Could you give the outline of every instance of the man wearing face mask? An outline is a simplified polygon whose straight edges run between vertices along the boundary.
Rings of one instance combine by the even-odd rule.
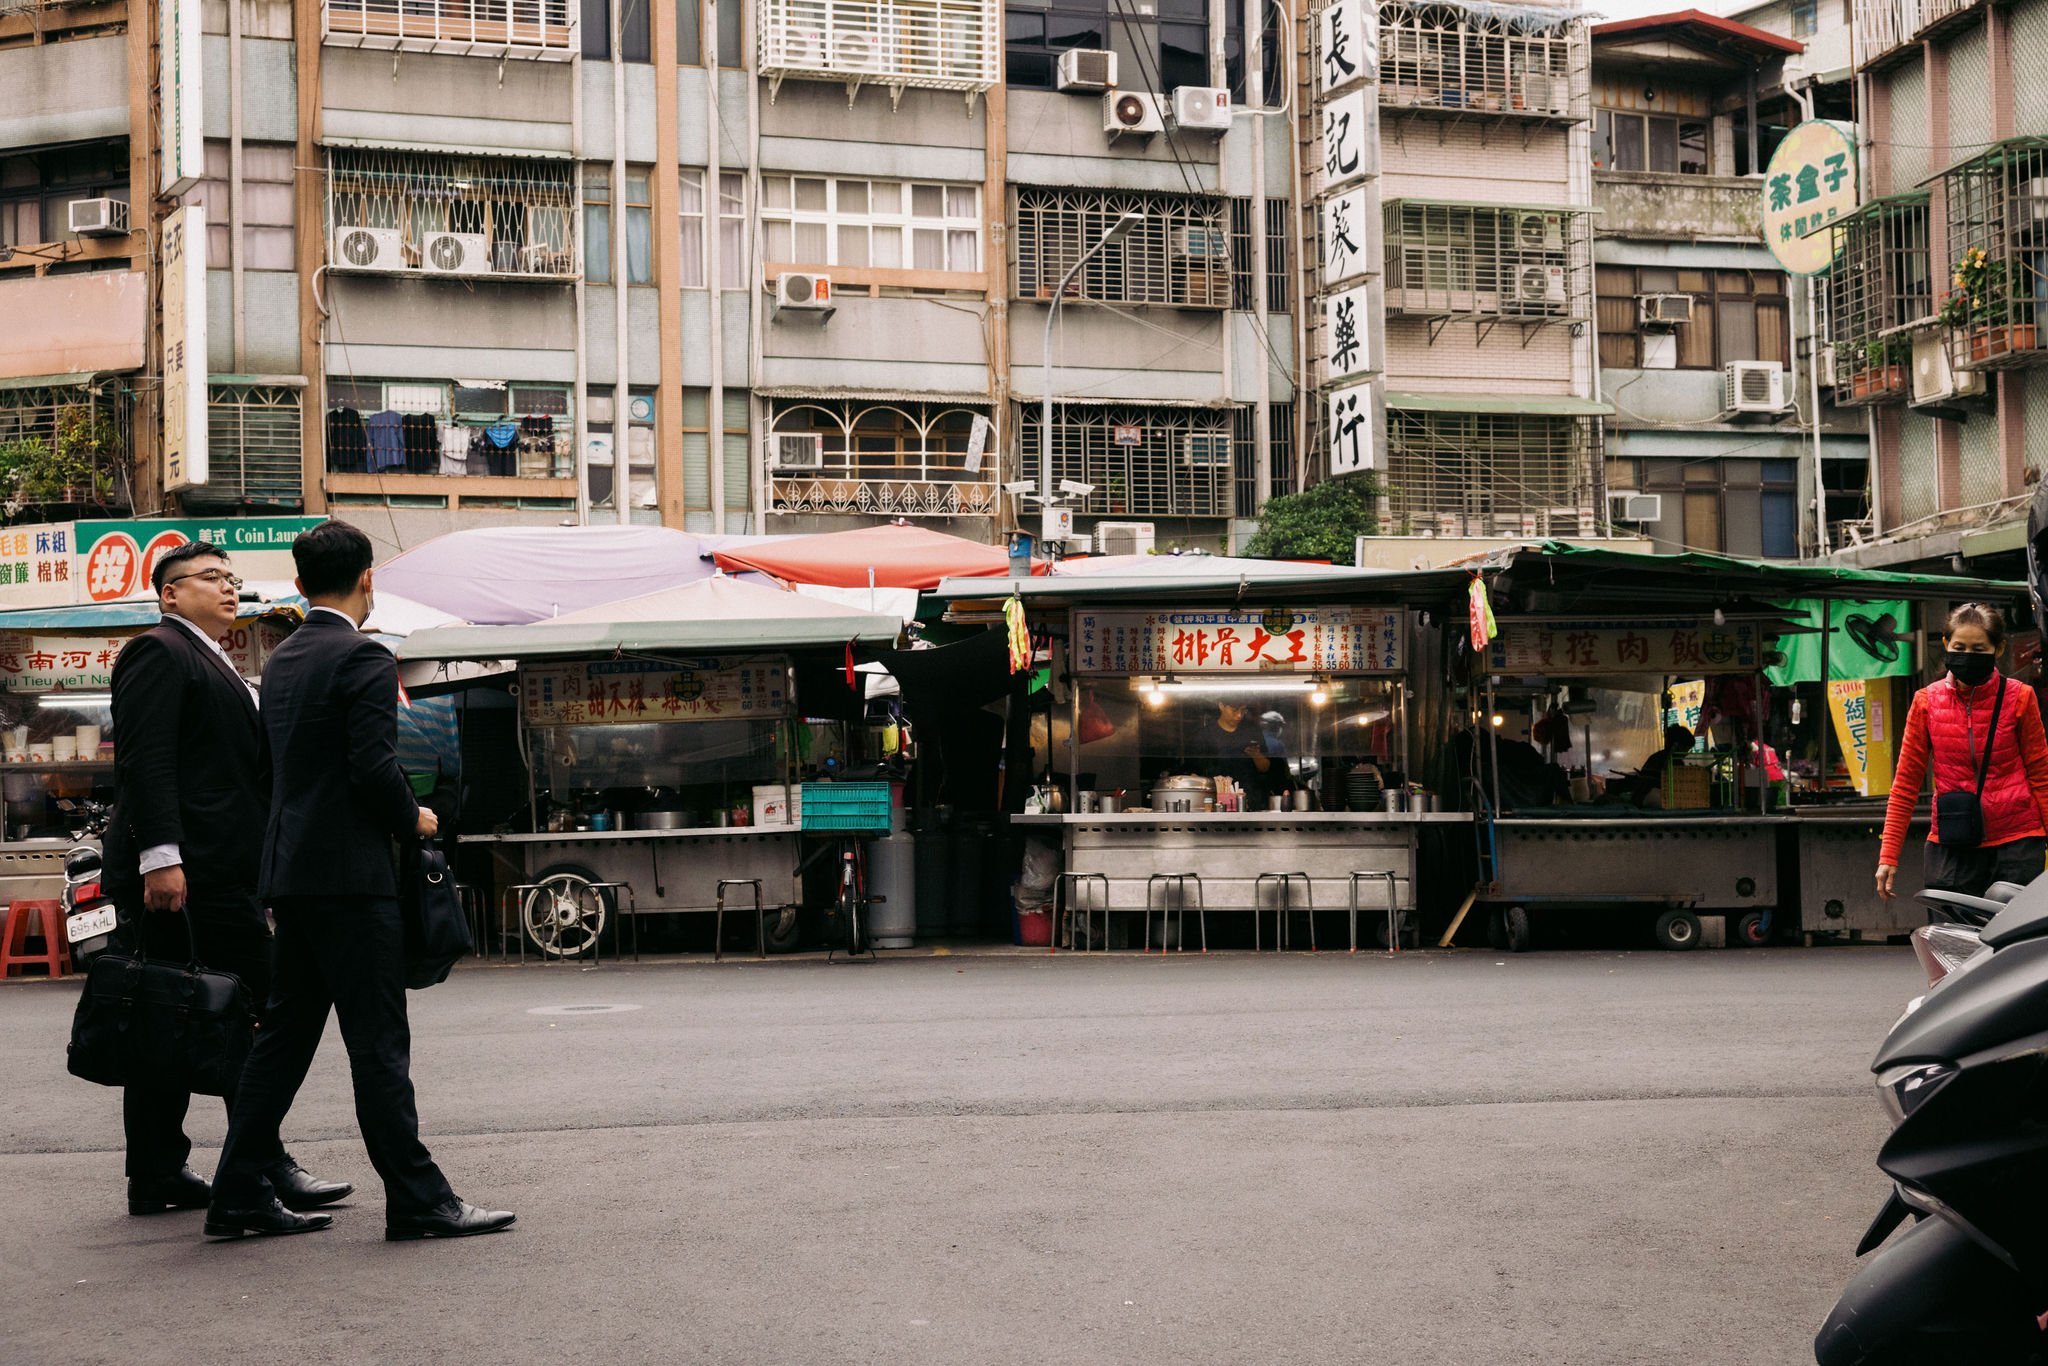
[[[2048,740],[2033,689],[2005,678],[1997,667],[2006,645],[2006,623],[1997,608],[1972,602],[1955,609],[1948,619],[1945,642],[1948,674],[1914,695],[1891,790],[1876,875],[1879,896],[1893,897],[1896,868],[1924,778],[1933,772],[1936,816],[1926,849],[1926,887],[1980,896],[1995,881],[2026,883],[2041,875],[2048,850]]]

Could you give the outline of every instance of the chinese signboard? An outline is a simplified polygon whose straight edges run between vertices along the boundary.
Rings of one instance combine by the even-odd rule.
[[[1076,668],[1083,673],[1134,675],[1180,673],[1399,673],[1405,665],[1405,613],[1398,609],[1309,609],[1285,614],[1292,624],[1264,612],[1222,610],[1081,612],[1076,616]]]
[[[1830,120],[1808,120],[1791,129],[1769,161],[1762,188],[1762,222],[1766,245],[1789,273],[1808,276],[1824,273],[1831,267],[1836,249],[1836,234],[1820,230],[1858,206],[1857,151],[1852,126]]]
[[[1828,682],[1829,705],[1834,729],[1851,783],[1864,796],[1886,795],[1891,791],[1893,772],[1889,710],[1892,686],[1890,679],[1856,680],[1835,679]]]
[[[1366,143],[1374,125],[1369,121],[1368,93],[1362,89],[1329,100],[1320,110],[1323,139],[1323,190],[1331,191],[1372,174],[1376,169]]]
[[[1326,96],[1356,81],[1376,82],[1379,68],[1377,4],[1367,5],[1360,0],[1333,0],[1319,15],[1320,42],[1317,89],[1318,96]]]
[[[207,229],[204,207],[186,205],[164,220],[161,239],[161,285],[163,380],[162,397],[164,481],[166,491],[173,492],[205,484],[209,476],[207,409],[208,360],[206,282]],[[182,7],[177,0],[167,0],[165,8]]]
[[[1338,383],[1364,375],[1372,369],[1367,342],[1369,304],[1367,287],[1361,286],[1324,296],[1325,329],[1325,356],[1328,382]]]
[[[159,191],[163,198],[182,196],[205,176],[203,132],[204,107],[203,90],[204,59],[201,0],[159,0],[158,37],[162,69],[161,90],[161,159]],[[195,234],[198,258],[204,260],[206,239],[203,227]],[[137,209],[139,228],[147,220],[138,218],[145,210]]]
[[[292,580],[296,572],[289,548],[299,534],[324,520],[316,517],[281,517],[275,518],[169,519],[117,521],[85,521],[60,528],[72,532],[72,547],[76,560],[72,573],[80,592],[69,601],[103,602],[150,592],[151,572],[158,557],[190,540],[204,540],[228,552],[234,571],[244,579]],[[15,606],[12,597],[0,591],[0,600]]]
[[[0,602],[9,607],[70,605],[77,600],[72,549],[73,523],[25,525],[0,530]]]
[[[110,688],[115,659],[134,634],[110,635],[0,633],[0,687],[10,691],[92,691]],[[259,677],[270,654],[288,633],[281,621],[240,621],[218,640],[239,674],[247,678]]]
[[[1641,673],[1686,675],[1753,672],[1761,665],[1760,630],[1757,623],[1732,621],[1717,627],[1710,618],[1662,618],[1620,622],[1502,622],[1500,632],[1489,646],[1490,669],[1498,673],[1567,676]]]
[[[1379,463],[1373,438],[1377,427],[1373,420],[1370,386],[1353,386],[1331,392],[1328,399],[1330,468],[1333,478],[1378,469]]]
[[[1325,201],[1320,208],[1323,248],[1322,283],[1328,288],[1374,269],[1369,247],[1371,225],[1368,193],[1363,190],[1354,190]]]
[[[787,661],[769,659],[749,661],[705,659],[683,662],[607,661],[525,666],[520,672],[525,719],[528,725],[631,724],[652,722],[776,718],[790,713]]]

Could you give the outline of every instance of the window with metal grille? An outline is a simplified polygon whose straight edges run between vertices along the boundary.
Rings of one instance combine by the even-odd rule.
[[[1386,267],[1386,307],[1388,314],[1434,318],[1508,319],[1524,325],[1582,320],[1588,284],[1582,213],[1549,206],[1500,206],[1398,199],[1385,205]]]
[[[772,411],[766,458],[771,512],[886,513],[908,516],[990,515],[995,511],[997,459],[987,413],[983,409],[932,402],[876,402],[820,399],[776,401]],[[796,438],[785,451],[784,438]]]
[[[761,177],[761,213],[764,257],[770,264],[963,272],[980,271],[980,191],[979,186],[905,181],[775,175]]]
[[[83,476],[78,483],[46,488],[23,488],[18,496],[31,507],[73,506],[103,508],[128,505],[128,483],[125,473],[131,450],[131,406],[126,395],[109,387],[106,393],[78,385],[28,387],[0,392],[0,446],[31,438],[76,458]]]
[[[1587,24],[1583,14],[1561,11],[1553,19],[1530,7],[1468,6],[1456,3],[1394,3],[1380,4],[1380,105],[1461,115],[1474,113],[1560,119],[1580,116],[1589,65]]]
[[[757,8],[759,73],[778,85],[783,78],[816,79],[977,92],[991,88],[999,77],[999,12],[994,0],[761,0]]]
[[[302,439],[302,394],[295,386],[220,384],[210,386],[208,408],[209,483],[184,492],[186,504],[196,506],[252,506],[295,508],[303,506]]]
[[[1599,513],[1588,425],[1584,419],[1532,414],[1454,413],[1389,410],[1388,415],[1388,465],[1384,480],[1390,516],[1381,522],[1388,534],[1470,536],[1595,534]]]
[[[1230,199],[1231,309],[1252,312],[1256,305],[1253,276],[1252,200],[1246,198]],[[1274,313],[1289,313],[1291,296],[1287,243],[1287,222],[1290,206],[1285,200],[1270,200],[1267,204],[1266,242],[1267,246],[1267,308]]]
[[[1115,516],[1230,517],[1235,504],[1237,411],[1147,406],[1055,405],[1051,447],[1053,481],[1070,480],[1091,484],[1095,490],[1076,506],[1082,514]],[[1026,405],[1020,429],[1021,468],[1035,473],[1040,467],[1039,409]]]
[[[1233,436],[1235,486],[1235,516],[1248,519],[1258,516],[1261,506],[1258,495],[1256,432],[1257,410],[1253,406],[1235,410]],[[1292,403],[1274,403],[1269,406],[1270,489],[1275,496],[1295,492],[1298,474],[1294,455],[1294,408]]]
[[[1717,369],[1734,360],[1761,360],[1789,364],[1789,311],[1785,275],[1772,271],[1742,271],[1600,266],[1596,270],[1596,300],[1601,364],[1614,368]],[[1644,297],[1690,296],[1690,321],[1644,325]]]
[[[1999,142],[1941,173],[1946,203],[1946,258],[1951,278],[1937,315],[1947,329],[1952,365],[1970,368],[2003,368],[2034,363],[2044,349],[2040,313],[2048,294],[2048,138],[2033,136]]]
[[[325,0],[323,18],[326,41],[335,45],[536,57],[564,60],[575,50],[578,9],[566,0]]]
[[[1050,301],[1075,262],[1127,211],[1145,215],[1142,223],[1095,253],[1067,288],[1066,298],[1101,302],[1223,309],[1230,307],[1232,292],[1232,254],[1222,201],[1205,197],[1026,187],[1018,189],[1014,227],[1016,251],[1015,297]]]
[[[1870,404],[1898,398],[1908,392],[1912,339],[1902,328],[1933,313],[1928,201],[1925,191],[1870,201],[1832,226],[1839,253],[1825,281],[1828,292],[1829,336],[1835,355],[1835,402],[1844,405]]]
[[[464,157],[379,149],[331,148],[328,154],[329,267],[343,270],[456,276],[573,279],[578,271],[578,195],[574,162],[504,157]]]

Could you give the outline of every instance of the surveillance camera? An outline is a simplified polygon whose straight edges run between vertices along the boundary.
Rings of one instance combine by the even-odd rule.
[[[1004,492],[1014,495],[1024,495],[1034,492],[1037,488],[1035,481],[1025,480],[1003,483],[1002,488]]]
[[[1085,498],[1094,492],[1094,485],[1077,481],[1062,479],[1058,486],[1060,492],[1069,496]]]

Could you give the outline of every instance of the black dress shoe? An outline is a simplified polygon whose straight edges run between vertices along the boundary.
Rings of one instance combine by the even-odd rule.
[[[160,1213],[170,1209],[202,1209],[208,1206],[211,1196],[210,1184],[186,1165],[175,1174],[156,1178],[130,1179],[128,1183],[128,1209],[130,1214],[139,1216]]]
[[[511,1225],[517,1217],[510,1211],[487,1211],[452,1197],[441,1205],[417,1214],[387,1216],[386,1239],[392,1241],[471,1236],[499,1231]]]
[[[347,1198],[354,1190],[351,1183],[326,1181],[313,1177],[287,1155],[262,1170],[262,1174],[269,1182],[278,1200],[287,1210],[304,1212]]]
[[[287,1209],[273,1196],[262,1202],[239,1208],[216,1205],[209,1207],[203,1230],[205,1237],[215,1239],[236,1239],[250,1234],[272,1236],[311,1232],[326,1228],[332,1224],[332,1216],[325,1214],[302,1214]]]

